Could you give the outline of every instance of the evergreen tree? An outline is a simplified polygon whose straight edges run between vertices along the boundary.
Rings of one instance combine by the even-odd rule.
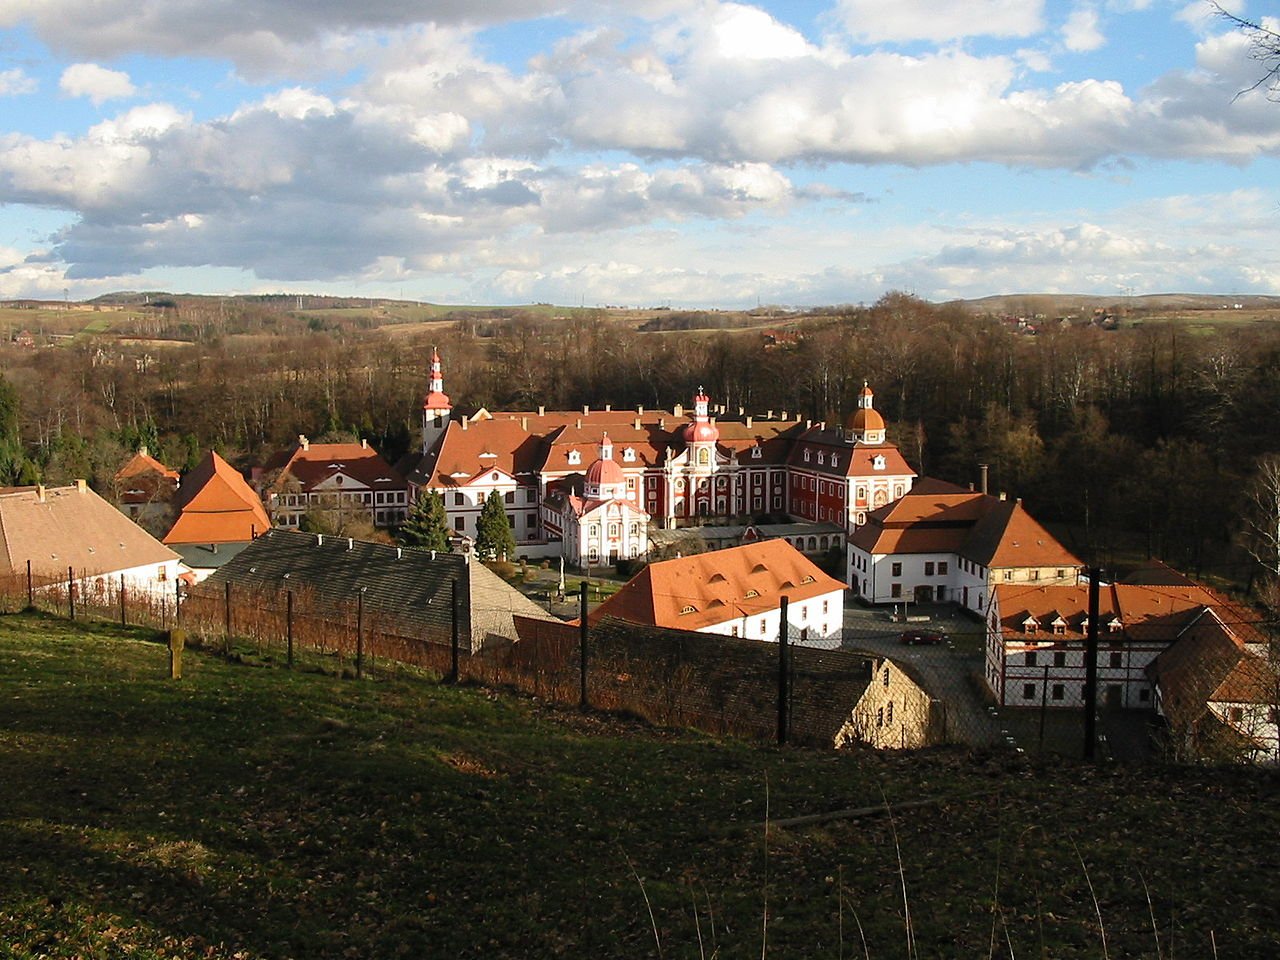
[[[483,560],[511,558],[515,551],[515,541],[505,509],[503,496],[498,491],[493,491],[486,500],[478,519],[475,546],[478,556]]]
[[[449,528],[443,498],[437,491],[423,491],[419,495],[399,533],[399,540],[403,545],[444,552],[449,550]]]
[[[0,375],[0,485],[26,485],[34,482],[37,472],[34,465],[27,457],[21,441],[19,426],[20,405],[17,391],[4,377]]]

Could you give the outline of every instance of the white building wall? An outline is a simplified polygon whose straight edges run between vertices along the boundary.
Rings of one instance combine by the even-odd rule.
[[[808,600],[791,602],[788,607],[789,637],[791,643],[828,649],[838,647],[843,637],[844,590],[838,590]],[[698,632],[774,642],[778,642],[781,619],[780,607],[766,611],[743,615],[701,628]]]

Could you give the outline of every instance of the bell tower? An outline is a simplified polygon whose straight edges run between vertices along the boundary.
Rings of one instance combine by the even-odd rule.
[[[436,445],[449,423],[451,412],[451,400],[444,392],[441,362],[438,351],[433,346],[430,368],[430,376],[428,392],[423,401],[422,428],[422,453],[426,454]]]

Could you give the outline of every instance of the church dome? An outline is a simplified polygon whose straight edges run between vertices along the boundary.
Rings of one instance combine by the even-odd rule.
[[[688,443],[709,442],[713,443],[718,441],[719,437],[718,429],[714,423],[710,422],[695,421],[687,425],[684,431],[684,438]]]
[[[597,488],[621,485],[625,486],[626,476],[621,467],[614,460],[599,458],[588,469],[585,479],[588,486]]]
[[[885,421],[878,411],[869,407],[863,407],[855,411],[846,422],[846,428],[850,431],[861,435],[869,431],[874,432],[880,432],[886,429]]]

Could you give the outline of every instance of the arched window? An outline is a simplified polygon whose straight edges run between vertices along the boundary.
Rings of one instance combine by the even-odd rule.
[[[710,461],[710,450],[704,448],[699,451],[698,462],[701,465],[709,465]]]

